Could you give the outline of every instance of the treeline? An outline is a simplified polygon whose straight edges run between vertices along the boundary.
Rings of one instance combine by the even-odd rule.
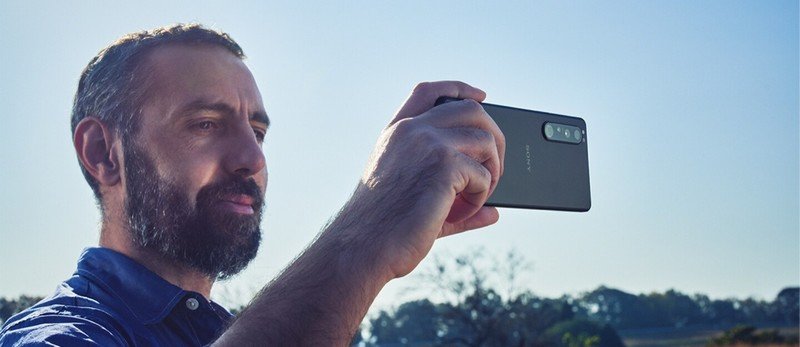
[[[781,326],[797,326],[800,322],[800,287],[793,287],[782,289],[772,301],[751,299],[722,299],[712,300],[708,296],[699,294],[690,296],[674,290],[658,293],[633,295],[620,290],[601,286],[595,290],[575,298],[566,297],[563,299],[571,302],[577,315],[608,324],[619,330],[670,327],[678,328],[697,325],[727,327],[738,324]]]
[[[429,284],[421,289],[436,296],[437,300],[424,299],[407,302],[392,310],[384,310],[371,317],[354,338],[353,342],[370,346],[416,345],[481,346],[624,346],[617,331],[624,330],[700,327],[728,330],[718,341],[708,341],[724,345],[731,342],[747,342],[751,343],[789,341],[796,344],[797,337],[781,337],[775,332],[759,333],[747,325],[772,327],[783,326],[798,326],[800,318],[800,287],[784,288],[773,300],[741,299],[713,299],[701,294],[689,295],[673,290],[667,292],[634,295],[620,290],[602,286],[590,292],[575,296],[566,295],[559,298],[546,298],[538,296],[528,290],[514,291],[516,280],[530,266],[517,254],[511,251],[503,260],[490,259],[487,263],[480,249],[469,254],[443,261],[437,259],[433,267],[422,273],[417,282]]]
[[[494,289],[480,289],[470,293],[463,301],[452,303],[433,303],[427,299],[404,303],[392,312],[382,311],[370,321],[369,327],[355,337],[353,344],[363,341],[367,346],[384,346],[403,345],[430,346],[434,345],[457,346],[599,346],[617,347],[624,345],[618,334],[610,325],[588,319],[577,314],[572,304],[565,300],[541,298],[527,293],[520,294],[508,300],[504,299]]]
[[[543,298],[526,292],[505,300],[493,289],[478,288],[470,292],[463,300],[451,303],[434,303],[427,299],[408,302],[391,311],[381,311],[356,339],[365,339],[368,345],[417,344],[479,346],[623,346],[616,331],[626,329],[673,328],[700,326],[727,329],[738,324],[768,326],[797,326],[800,315],[800,288],[785,288],[771,301],[729,299],[711,300],[705,295],[689,296],[673,290],[667,292],[635,295],[607,287],[600,287],[577,297]]]

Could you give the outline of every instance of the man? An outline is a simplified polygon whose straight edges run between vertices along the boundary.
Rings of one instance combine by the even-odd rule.
[[[478,103],[486,94],[461,82],[420,83],[382,133],[358,187],[341,211],[297,259],[261,291],[236,319],[209,298],[214,281],[239,273],[255,256],[260,242],[260,220],[267,180],[266,162],[261,147],[270,123],[253,76],[244,64],[242,49],[227,35],[196,25],[178,25],[127,35],[100,52],[85,69],[80,80],[72,114],[73,141],[80,165],[103,213],[99,247],[84,250],[75,275],[60,285],[54,295],[7,321],[0,332],[0,345],[100,345],[104,346],[151,345],[346,345],[377,294],[388,281],[409,274],[426,255],[437,238],[492,224],[500,217],[496,209],[482,206],[503,172],[504,137]],[[442,95],[466,99],[433,108],[435,100]]]

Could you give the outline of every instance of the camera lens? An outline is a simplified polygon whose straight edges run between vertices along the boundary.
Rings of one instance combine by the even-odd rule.
[[[574,139],[579,142],[581,141],[581,134],[580,130],[576,129],[573,133]]]
[[[552,126],[553,125],[547,124],[545,126],[545,134],[547,138],[552,138],[552,137],[554,134],[554,130]]]

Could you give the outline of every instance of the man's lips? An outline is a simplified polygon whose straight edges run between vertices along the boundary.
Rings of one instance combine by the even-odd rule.
[[[231,194],[223,197],[221,201],[221,205],[225,208],[237,213],[244,214],[253,214],[254,212],[253,206],[254,200],[253,198],[247,195],[243,194]]]

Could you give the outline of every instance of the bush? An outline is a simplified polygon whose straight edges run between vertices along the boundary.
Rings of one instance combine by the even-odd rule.
[[[757,332],[754,326],[739,325],[724,332],[722,336],[711,340],[708,344],[710,346],[727,346],[741,344],[754,345],[767,344],[771,345],[780,344],[789,344],[796,343],[793,339],[787,338],[779,334],[777,330],[766,330],[768,331]]]
[[[543,336],[548,345],[570,347],[624,347],[622,340],[613,328],[608,325],[598,323],[585,319],[578,319],[565,321],[557,324],[546,330]]]

